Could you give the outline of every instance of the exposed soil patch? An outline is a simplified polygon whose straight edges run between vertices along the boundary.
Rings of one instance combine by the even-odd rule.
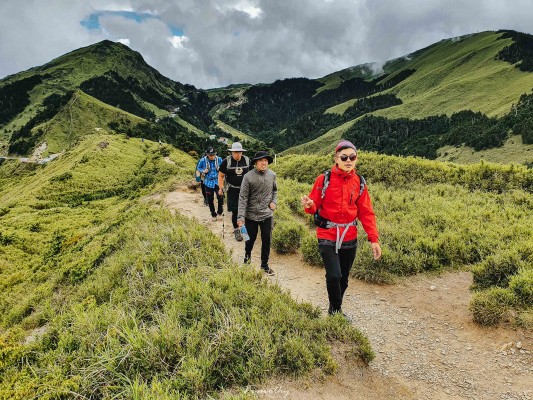
[[[259,387],[250,389],[261,399],[321,399],[325,400],[362,399],[533,399],[533,332],[502,328],[482,328],[472,322],[468,309],[470,294],[471,274],[467,272],[450,272],[437,276],[418,276],[409,278],[394,286],[382,286],[351,279],[343,306],[344,311],[353,318],[355,326],[367,335],[376,353],[376,359],[367,367],[356,364],[340,352],[334,354],[341,366],[334,376],[313,376],[296,380],[274,378]],[[279,255],[272,251],[270,266],[276,271],[276,276],[267,278],[290,292],[297,301],[308,302],[326,311],[328,304],[323,270],[304,263],[299,255]],[[170,209],[196,219],[220,236],[237,263],[243,262],[245,244],[234,241],[230,217],[213,222],[200,194],[187,188],[181,188],[164,196],[163,204]],[[258,268],[260,246],[259,237],[252,255],[252,267]]]

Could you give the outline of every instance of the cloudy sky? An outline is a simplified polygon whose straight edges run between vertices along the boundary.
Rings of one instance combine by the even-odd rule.
[[[152,0],[148,1],[78,0],[0,0],[0,78],[43,64],[69,51],[107,39],[119,41],[140,52],[148,63],[173,80],[203,88],[221,87],[234,83],[269,83],[278,79],[297,77],[317,78],[347,67],[370,62],[380,63],[402,56],[445,38],[488,30],[511,29],[533,34],[533,0],[367,0]]]

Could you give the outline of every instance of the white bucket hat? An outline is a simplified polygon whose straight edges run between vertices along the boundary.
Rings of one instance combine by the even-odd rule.
[[[246,150],[242,148],[242,144],[239,142],[233,142],[231,148],[228,149],[229,152],[245,152]]]

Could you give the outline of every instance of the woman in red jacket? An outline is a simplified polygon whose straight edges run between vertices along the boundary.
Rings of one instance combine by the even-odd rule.
[[[378,240],[379,236],[376,225],[376,220],[369,194],[363,179],[354,171],[357,159],[357,149],[352,143],[346,140],[341,140],[335,150],[335,164],[327,174],[322,174],[317,178],[309,195],[302,197],[301,201],[306,213],[315,214],[316,230],[320,254],[323,260],[326,272],[326,282],[329,300],[328,314],[342,313],[341,307],[344,294],[348,286],[348,280],[349,272],[355,259],[357,243],[357,232],[356,219],[360,220],[371,244],[374,258],[377,261],[381,256],[381,250]]]

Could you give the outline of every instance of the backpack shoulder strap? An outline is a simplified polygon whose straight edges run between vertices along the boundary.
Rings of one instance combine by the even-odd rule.
[[[359,196],[361,196],[363,192],[366,185],[366,181],[364,177],[362,175],[356,174],[359,176],[360,180],[360,187]]]
[[[249,168],[249,157],[245,156],[243,156],[246,162],[246,168]]]
[[[321,197],[323,199],[325,196],[326,190],[329,185],[331,170],[326,170],[323,172],[324,178],[322,190]]]

